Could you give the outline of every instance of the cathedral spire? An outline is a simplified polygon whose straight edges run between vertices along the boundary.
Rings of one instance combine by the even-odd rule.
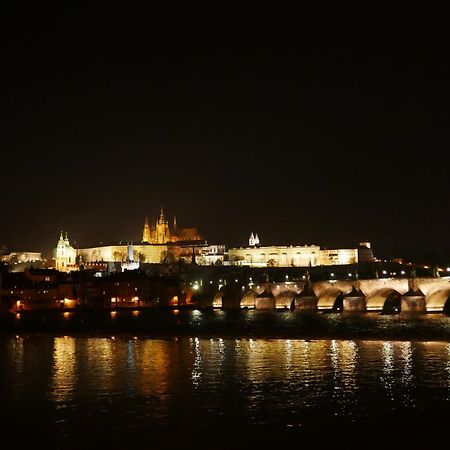
[[[174,216],[173,225],[173,229],[176,230],[177,228],[177,223],[176,216]]]
[[[150,227],[148,222],[148,218],[146,215],[145,219],[145,223],[144,226],[142,242],[146,243],[150,243],[151,239]]]
[[[159,219],[161,223],[164,223],[165,220],[164,215],[163,206],[161,206],[160,217]]]

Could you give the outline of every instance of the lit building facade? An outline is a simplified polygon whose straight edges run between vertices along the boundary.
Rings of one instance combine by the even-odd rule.
[[[60,271],[66,272],[77,269],[76,263],[77,261],[77,250],[71,246],[68,237],[67,232],[64,239],[63,234],[61,230],[61,234],[54,252],[55,268]]]
[[[188,228],[184,227],[178,228],[176,218],[174,216],[172,228],[169,224],[164,215],[163,207],[161,209],[159,219],[154,224],[150,225],[147,218],[145,220],[143,232],[142,242],[149,244],[165,244],[170,242],[189,241],[199,241],[203,239],[196,228]]]
[[[7,264],[14,264],[32,262],[38,262],[42,261],[42,252],[28,252],[12,252],[8,254],[0,256],[0,261],[4,262]]]
[[[228,251],[228,265],[244,265],[252,267],[265,267],[269,266],[282,267],[303,267],[325,265],[340,265],[355,264],[359,262],[366,262],[373,261],[372,251],[368,242],[361,243],[357,248],[345,249],[321,249],[318,245],[290,246],[261,246],[259,242],[259,237],[252,232],[249,239],[249,247],[231,248]]]
[[[295,266],[300,267],[315,266],[319,264],[320,256],[320,247],[314,245],[306,246],[260,246],[233,248],[228,249],[228,261],[230,265],[246,265],[252,267],[283,266]]]

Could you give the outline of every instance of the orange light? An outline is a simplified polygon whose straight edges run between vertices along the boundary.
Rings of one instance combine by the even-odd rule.
[[[112,319],[114,319],[116,317],[117,313],[116,311],[111,311],[111,313],[110,314]]]

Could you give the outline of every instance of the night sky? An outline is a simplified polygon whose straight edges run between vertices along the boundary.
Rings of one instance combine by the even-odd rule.
[[[209,241],[234,245],[245,244],[251,231],[258,232],[263,244],[314,244],[331,247],[354,247],[359,241],[371,241],[376,255],[421,257],[431,252],[450,253],[450,210],[448,198],[448,155],[450,148],[450,42],[446,34],[449,19],[443,11],[422,9],[296,8],[273,3],[269,8],[235,6],[225,2],[155,8],[150,1],[145,10],[129,1],[113,7],[110,2],[35,2],[34,7],[18,1],[1,3],[2,64],[1,107],[1,200],[0,243],[16,250],[48,251],[55,246],[61,228],[79,245],[140,239],[145,216],[156,218],[162,204],[171,219],[176,213],[179,226],[196,226]]]

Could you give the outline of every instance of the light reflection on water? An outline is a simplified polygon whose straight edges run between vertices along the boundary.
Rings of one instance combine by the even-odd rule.
[[[387,412],[398,413],[407,409],[446,408],[450,397],[450,343],[439,342],[268,339],[176,338],[164,340],[140,339],[124,337],[109,338],[55,337],[36,336],[27,338],[1,338],[1,368],[6,380],[0,389],[3,412],[7,409],[11,422],[36,418],[36,410],[45,411],[50,420],[42,427],[58,425],[58,436],[63,441],[82,429],[93,433],[108,429],[115,433],[173,425],[214,427],[220,424],[252,424],[303,427],[332,420],[358,421],[364,418],[381,417]]]

